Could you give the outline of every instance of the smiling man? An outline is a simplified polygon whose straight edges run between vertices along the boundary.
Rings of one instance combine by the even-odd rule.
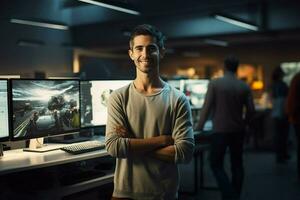
[[[130,43],[129,55],[136,67],[136,79],[129,85],[114,91],[111,95],[108,104],[108,117],[106,129],[106,148],[109,154],[116,157],[116,166],[114,180],[114,190],[112,199],[134,199],[143,200],[176,199],[177,195],[179,180],[178,169],[177,164],[189,162],[192,158],[194,146],[190,105],[185,95],[162,80],[159,74],[159,64],[164,55],[165,50],[164,45],[164,35],[151,25],[144,24],[136,27],[131,34]]]

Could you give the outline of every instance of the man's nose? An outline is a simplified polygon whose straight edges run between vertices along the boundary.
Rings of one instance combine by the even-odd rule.
[[[150,50],[147,48],[143,48],[142,54],[145,58],[146,57],[150,55]]]

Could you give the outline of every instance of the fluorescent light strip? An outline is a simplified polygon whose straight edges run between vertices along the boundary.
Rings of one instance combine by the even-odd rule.
[[[95,5],[111,9],[126,13],[134,15],[140,15],[140,12],[133,10],[124,8],[117,6],[112,5],[105,3],[100,2],[92,0],[77,0],[79,1]]]
[[[55,24],[46,23],[33,21],[17,19],[11,19],[10,22],[13,23],[25,25],[28,25],[41,27],[53,29],[63,30],[67,30],[69,29],[68,26]]]
[[[44,45],[44,43],[43,42],[33,41],[25,41],[21,40],[17,42],[17,45],[22,46],[35,47],[39,47]]]
[[[258,31],[258,27],[254,25],[253,25],[243,22],[230,18],[220,15],[215,15],[215,18],[224,22],[225,22],[238,26],[248,29],[255,31]]]
[[[204,43],[209,44],[210,44],[218,46],[223,46],[224,47],[228,46],[228,42],[219,40],[207,39],[206,40],[205,38]]]

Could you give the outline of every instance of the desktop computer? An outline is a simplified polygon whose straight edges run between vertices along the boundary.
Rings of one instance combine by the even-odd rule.
[[[110,95],[113,91],[122,87],[130,84],[131,80],[88,80],[84,81],[81,81],[81,90],[80,94],[81,102],[81,128],[85,128],[101,126],[105,126],[107,118],[107,103]]]
[[[9,141],[9,116],[8,96],[8,80],[4,79],[0,79],[0,142]],[[3,145],[0,143],[0,157],[3,156]]]
[[[46,79],[41,80],[33,79],[10,79],[11,91],[11,100],[10,104],[11,108],[12,128],[12,133],[11,140],[18,140],[33,139],[54,136],[62,134],[78,132],[80,128],[80,102],[79,93],[80,91],[79,80],[71,80],[61,79],[57,80],[51,79],[46,80]],[[36,140],[37,144],[42,143],[42,140]]]

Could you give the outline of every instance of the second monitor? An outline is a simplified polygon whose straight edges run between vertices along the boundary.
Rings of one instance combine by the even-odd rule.
[[[8,106],[8,84],[7,80],[1,79],[0,82],[0,142],[3,141],[7,141],[9,137],[9,125]]]
[[[87,127],[102,126],[106,125],[107,117],[107,102],[111,92],[115,90],[124,86],[128,85],[133,80],[90,80],[88,81],[81,81],[81,127]]]

